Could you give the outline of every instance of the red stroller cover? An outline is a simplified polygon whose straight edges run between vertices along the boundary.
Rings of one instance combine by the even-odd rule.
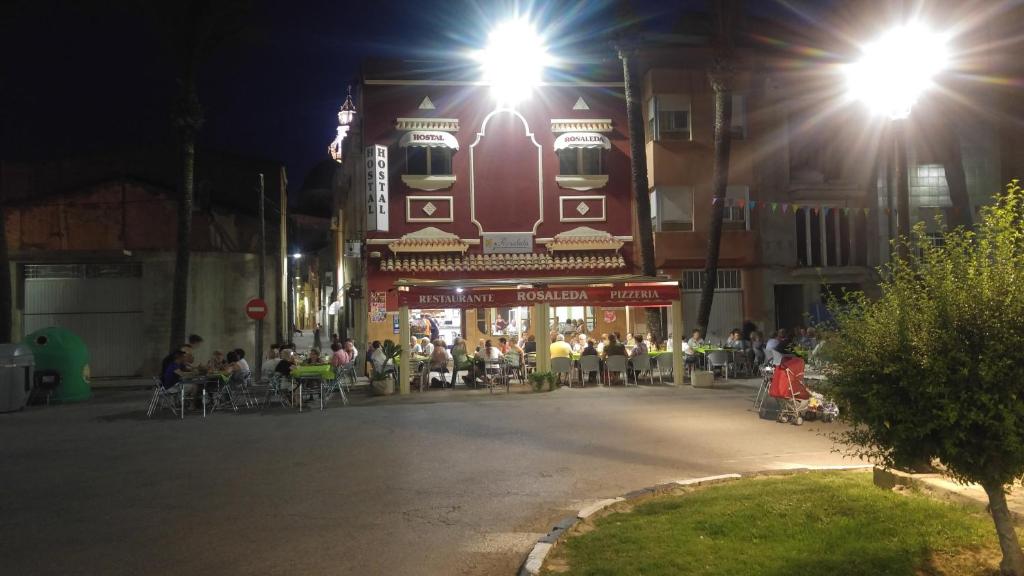
[[[803,377],[805,364],[802,358],[794,356],[788,356],[775,368],[768,394],[774,398],[792,399],[794,395],[797,400],[805,400],[810,398],[810,392],[805,386]],[[792,384],[792,397],[789,388]]]

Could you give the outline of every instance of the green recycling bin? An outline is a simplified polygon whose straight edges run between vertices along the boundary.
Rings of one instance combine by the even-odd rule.
[[[33,332],[24,338],[23,343],[31,348],[35,361],[35,370],[37,375],[52,372],[59,374],[60,383],[56,390],[56,398],[62,402],[74,402],[86,400],[91,397],[89,354],[84,342],[75,334],[67,329],[59,327],[48,327]]]

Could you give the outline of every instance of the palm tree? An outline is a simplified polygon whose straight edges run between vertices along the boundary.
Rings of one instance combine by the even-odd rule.
[[[198,96],[197,81],[199,69],[205,60],[223,41],[236,35],[240,29],[241,19],[246,7],[244,2],[218,2],[214,4],[207,0],[190,0],[181,9],[179,4],[173,4],[171,13],[163,14],[164,20],[161,24],[169,34],[178,68],[179,92],[172,115],[172,121],[179,137],[181,170],[176,255],[173,283],[170,338],[170,350],[180,345],[185,340],[188,305],[190,254],[190,243],[195,182],[195,157],[197,136],[203,124],[203,113]]]
[[[632,186],[636,212],[638,241],[642,274],[649,277],[656,276],[653,230],[651,219],[651,213],[649,183],[647,171],[646,150],[642,101],[637,91],[640,86],[637,61],[638,55],[639,33],[635,26],[630,25],[620,31],[614,45],[623,67],[624,90],[627,112],[627,120],[630,143]],[[646,308],[648,331],[664,339],[660,308]],[[635,23],[636,19],[630,13],[628,5],[624,3],[620,7],[619,22]]]
[[[703,282],[697,318],[697,326],[704,334],[709,324],[717,276],[729,167],[731,145],[732,93],[734,74],[735,28],[737,24],[740,0],[714,0],[712,9],[714,26],[712,34],[712,42],[714,53],[708,76],[714,94],[715,104],[714,145],[712,188],[713,195],[708,242]]]

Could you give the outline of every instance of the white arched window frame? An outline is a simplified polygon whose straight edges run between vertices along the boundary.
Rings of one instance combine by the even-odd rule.
[[[553,147],[559,159],[559,172],[555,179],[560,187],[582,191],[604,187],[608,180],[605,155],[611,148],[611,142],[603,133],[611,130],[611,120],[552,120],[553,131],[561,133],[555,139]]]

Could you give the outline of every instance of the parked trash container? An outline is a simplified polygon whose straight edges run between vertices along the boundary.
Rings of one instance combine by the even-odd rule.
[[[0,412],[11,412],[23,409],[28,399],[28,395],[32,385],[34,364],[32,350],[26,345],[6,343],[0,345]]]
[[[82,340],[71,331],[60,327],[47,327],[27,335],[22,342],[32,350],[36,371],[53,371],[60,375],[55,397],[62,402],[73,402],[85,400],[91,397],[91,393],[88,350]]]

